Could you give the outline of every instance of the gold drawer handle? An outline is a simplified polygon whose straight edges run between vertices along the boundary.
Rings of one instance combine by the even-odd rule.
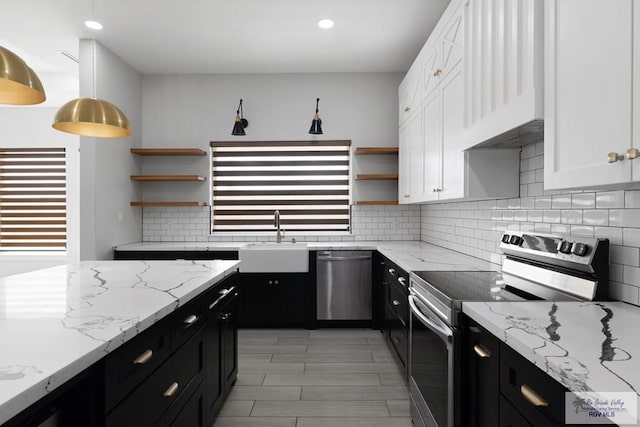
[[[473,348],[474,351],[479,357],[484,358],[490,358],[491,354],[491,352],[480,344],[476,344]]]
[[[396,337],[394,337],[392,338],[395,344],[399,344],[400,342],[398,338]]]
[[[393,300],[392,303],[394,306],[399,306],[400,304],[401,303],[397,300]]]
[[[547,401],[545,400],[538,394],[529,386],[527,384],[523,384],[520,388],[521,393],[525,399],[535,407],[548,407],[549,405]]]
[[[190,316],[183,320],[183,323],[190,326],[191,325],[192,325],[198,320],[198,316],[194,315],[190,315]]]
[[[179,385],[176,381],[169,386],[169,388],[164,392],[163,396],[166,397],[173,397],[176,393],[179,387]]]
[[[409,112],[410,111],[410,107],[405,107],[404,110],[404,112]]]
[[[437,69],[433,72],[433,76],[436,77],[440,76],[442,72],[442,70],[441,69]]]
[[[137,357],[133,360],[133,364],[141,365],[146,363],[151,359],[153,355],[153,351],[150,349],[148,349],[142,353]]]

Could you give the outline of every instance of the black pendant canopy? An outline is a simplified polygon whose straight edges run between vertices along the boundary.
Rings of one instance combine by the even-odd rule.
[[[318,111],[319,97],[318,99],[317,97],[315,114],[312,121],[311,127],[309,131],[309,134],[316,135],[323,134],[323,132],[321,126],[322,122],[320,118],[319,119]]]
[[[243,118],[243,106],[242,108],[243,100],[241,99],[237,110],[236,117],[234,125],[231,136],[245,136],[246,134],[244,130],[249,125],[248,120]]]

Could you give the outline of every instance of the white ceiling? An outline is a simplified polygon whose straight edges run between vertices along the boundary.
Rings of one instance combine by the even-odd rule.
[[[37,73],[68,74],[77,75],[77,64],[58,53],[63,49],[78,56],[78,39],[93,37],[143,74],[192,73],[289,73],[312,72],[403,72],[407,70],[450,0],[94,0],[92,14],[92,0],[21,0],[6,3],[0,16],[0,44],[17,51]],[[88,30],[83,24],[91,15],[105,26],[101,31]],[[316,26],[321,18],[332,18],[336,23],[334,29],[322,30]]]

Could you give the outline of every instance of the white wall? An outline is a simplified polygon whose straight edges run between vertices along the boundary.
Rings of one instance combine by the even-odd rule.
[[[77,256],[79,248],[78,212],[79,198],[79,187],[78,144],[80,139],[76,136],[55,131],[51,126],[57,107],[22,106],[18,107],[0,107],[0,147],[66,147],[67,165],[67,253],[20,254],[0,252],[0,277],[47,267],[64,264]]]
[[[164,75],[145,76],[143,82],[143,145],[147,147],[197,147],[209,152],[209,142],[215,140],[306,140],[315,139],[326,140],[349,139],[354,146],[398,146],[397,117],[397,90],[402,73],[336,73],[329,74]],[[209,200],[210,187],[207,183],[145,183],[143,191],[145,200]],[[196,173],[209,176],[208,158],[144,158],[142,170],[146,173]],[[356,183],[353,188],[353,200],[397,197],[397,182],[370,181]],[[390,156],[353,157],[352,173],[393,173],[397,171],[397,158]],[[239,98],[244,99],[244,115],[250,123],[245,137],[232,137],[231,133]],[[308,134],[315,108],[315,99],[320,98],[320,114],[324,135],[314,136]]]
[[[139,161],[128,151],[132,147],[140,146],[142,139],[142,76],[135,70],[97,42],[96,45],[96,61],[93,60],[93,40],[80,40],[80,96],[90,98],[93,94],[93,64],[96,63],[96,75],[95,95],[114,104],[126,114],[130,121],[134,136],[127,138],[113,139],[80,137],[80,259],[112,259],[112,246],[140,241],[142,236],[141,212],[139,208],[130,207],[129,202],[140,198],[140,189],[130,179],[130,175],[139,173]]]

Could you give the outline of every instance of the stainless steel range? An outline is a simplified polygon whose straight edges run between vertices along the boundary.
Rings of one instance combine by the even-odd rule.
[[[460,344],[462,332],[459,328],[462,302],[479,301],[510,301],[542,299],[556,301],[584,301],[606,299],[608,286],[609,244],[607,239],[571,238],[543,234],[508,231],[502,235],[500,247],[504,254],[501,272],[487,271],[462,271],[412,272],[410,276],[410,289],[409,302],[410,310],[409,379],[412,418],[415,426],[446,427],[460,426]]]

